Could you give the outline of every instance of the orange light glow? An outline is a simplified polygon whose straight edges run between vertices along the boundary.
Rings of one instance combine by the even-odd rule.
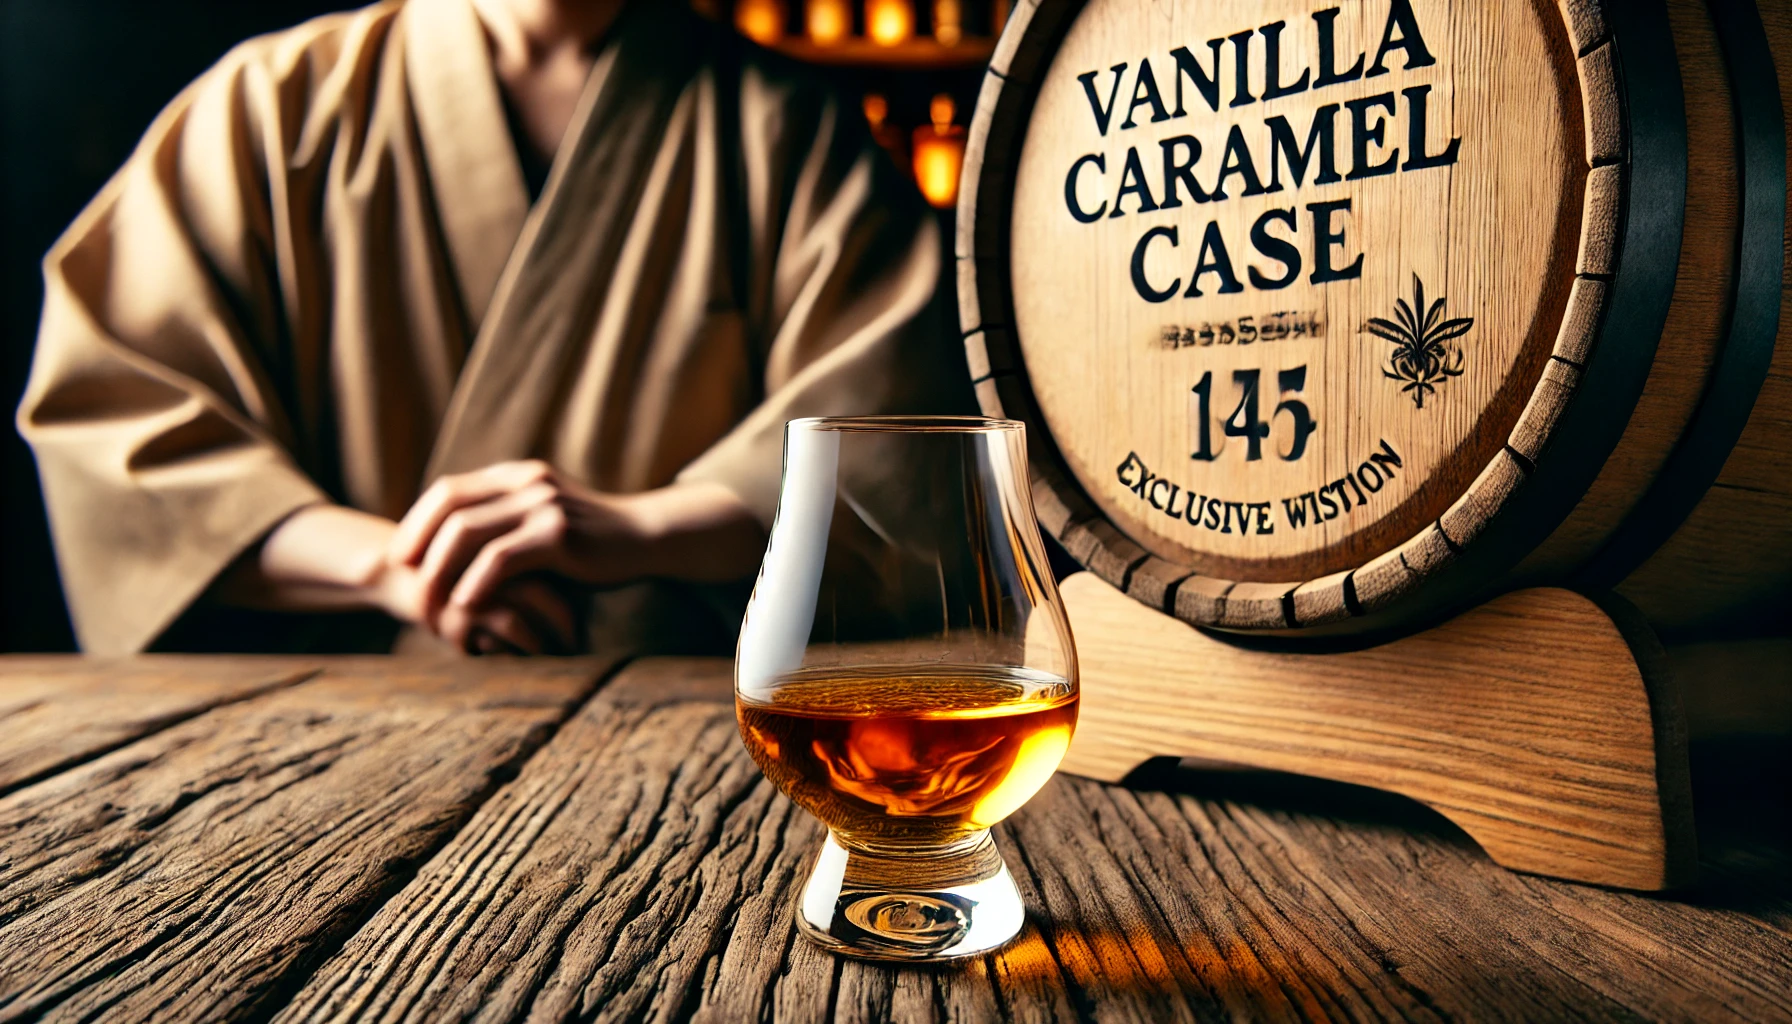
[[[936,132],[945,133],[952,127],[956,111],[954,101],[948,93],[937,94],[931,101],[929,108],[930,119]]]
[[[735,7],[734,18],[735,27],[744,35],[763,45],[771,45],[782,39],[785,23],[785,8],[781,0],[739,0]]]
[[[874,132],[883,126],[888,116],[888,102],[881,94],[869,93],[862,98],[862,109],[868,123]]]
[[[817,45],[832,45],[841,41],[849,34],[851,26],[851,16],[847,0],[808,0],[806,11],[806,29],[809,39]]]
[[[955,104],[948,94],[939,94],[930,103],[930,116],[933,123],[915,130],[913,148],[913,168],[917,184],[925,198],[936,208],[949,208],[956,202],[965,146],[964,129],[952,123],[955,113]]]
[[[957,45],[962,40],[962,0],[935,0],[933,7],[934,36],[940,44],[948,47]]]
[[[910,38],[914,31],[914,10],[911,0],[867,0],[865,11],[867,34],[876,44],[887,46],[899,45]]]
[[[896,166],[902,167],[910,165],[907,133],[888,122],[889,106],[885,97],[875,93],[867,93],[862,100],[862,109],[874,139],[887,151]]]

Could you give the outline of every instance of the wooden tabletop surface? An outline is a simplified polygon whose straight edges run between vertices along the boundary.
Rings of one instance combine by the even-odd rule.
[[[1701,886],[1667,900],[1514,875],[1491,864],[1464,836],[1413,803],[1342,787],[1171,770],[1124,788],[1061,776],[997,832],[1031,913],[1030,925],[1005,952],[955,966],[905,969],[834,959],[795,938],[790,904],[822,832],[764,781],[737,739],[725,661],[568,662],[171,658],[110,662],[15,657],[0,659],[0,1020],[885,1020],[1519,1019],[1792,1020],[1792,860],[1752,811],[1752,830],[1707,837]]]

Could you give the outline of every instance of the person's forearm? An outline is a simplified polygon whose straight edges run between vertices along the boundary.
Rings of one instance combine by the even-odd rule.
[[[757,518],[731,490],[718,483],[702,482],[677,484],[625,498],[642,536],[636,572],[630,575],[665,577],[693,582],[726,582],[750,576],[758,567],[766,542],[766,532]]]
[[[250,551],[219,581],[212,594],[222,603],[286,611],[381,610],[400,618],[411,618],[404,611],[416,599],[405,591],[416,589],[413,572],[387,564],[386,548],[396,524],[381,517],[341,506],[318,504],[301,509],[275,527],[257,548]]]

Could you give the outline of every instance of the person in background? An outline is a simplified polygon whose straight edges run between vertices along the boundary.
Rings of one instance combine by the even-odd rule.
[[[45,258],[46,308],[18,427],[36,452],[72,616],[83,648],[100,654],[183,646],[380,648],[392,644],[394,622],[469,651],[566,651],[620,642],[642,649],[714,648],[731,641],[742,583],[757,565],[777,497],[782,423],[800,415],[961,412],[970,407],[963,358],[939,308],[940,248],[936,221],[845,106],[789,64],[664,0],[405,0],[327,17],[240,45],[164,110],[129,161]],[[887,467],[842,467],[842,487],[877,486]]]

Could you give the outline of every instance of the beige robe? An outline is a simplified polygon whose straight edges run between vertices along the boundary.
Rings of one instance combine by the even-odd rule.
[[[47,296],[36,359],[17,422],[36,452],[68,599],[83,649],[111,654],[149,646],[194,604],[223,569],[296,508],[329,500],[396,519],[435,475],[539,456],[596,488],[624,493],[696,479],[725,483],[769,524],[776,503],[782,422],[797,415],[961,410],[968,397],[963,359],[938,305],[940,253],[937,223],[872,144],[855,115],[793,68],[662,0],[635,3],[602,49],[539,198],[531,205],[480,26],[467,0],[410,0],[327,17],[240,46],[170,104],[130,160],[46,257]]]

